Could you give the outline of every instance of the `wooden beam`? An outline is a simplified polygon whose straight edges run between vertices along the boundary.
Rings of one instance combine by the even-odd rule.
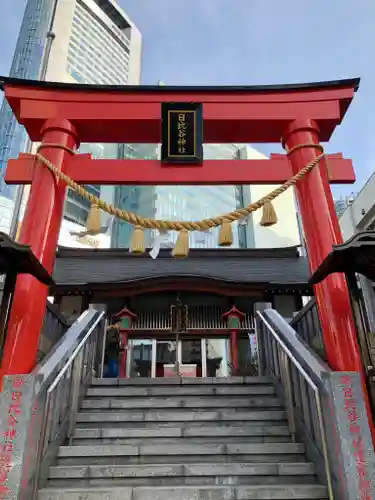
[[[7,99],[19,123],[23,125],[32,141],[40,142],[43,124],[50,119],[67,120],[76,128],[80,142],[145,143],[159,143],[161,139],[161,102],[194,102],[203,104],[204,143],[278,143],[287,125],[298,117],[317,121],[320,142],[328,142],[336,126],[341,122],[358,86],[358,79],[295,85],[241,87],[164,87],[98,86],[54,83],[2,78],[2,85]]]
[[[123,160],[103,159],[93,160],[89,154],[75,155],[70,159],[65,172],[79,184],[110,185],[227,185],[250,184],[281,184],[292,177],[292,171],[290,163],[286,155],[278,154],[272,154],[269,160],[256,159],[252,160],[205,160],[201,166],[184,165],[180,166],[163,166],[159,160]],[[20,154],[18,159],[9,160],[5,178],[6,184],[31,184],[32,176],[34,166],[34,155]],[[351,159],[343,159],[342,154],[328,155],[328,164],[331,184],[351,184],[355,182],[355,176]]]

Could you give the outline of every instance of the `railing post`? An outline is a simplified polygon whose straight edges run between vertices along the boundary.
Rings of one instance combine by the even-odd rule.
[[[258,354],[258,372],[260,376],[265,375],[266,369],[265,344],[266,339],[262,333],[261,322],[257,314],[255,317],[255,330],[257,346]],[[267,309],[271,309],[273,304],[266,302],[254,303],[254,308],[255,312],[263,313]]]
[[[70,404],[71,404],[69,412],[69,423],[67,435],[70,443],[72,439],[74,432],[76,421],[76,416],[78,412],[79,408],[80,397],[81,389],[81,380],[83,365],[83,348],[77,356],[73,363],[72,372],[72,377],[71,388],[72,392]]]
[[[33,492],[32,500],[36,499],[38,490],[41,482],[42,462],[43,457],[45,452],[48,447],[49,443],[49,436],[51,421],[51,404],[50,406],[51,396],[47,390],[46,395],[44,402],[44,408],[41,408],[42,419],[41,420],[40,431],[38,435],[38,444],[36,456],[36,464],[34,472],[33,489],[32,494]]]
[[[296,419],[295,409],[293,401],[293,394],[290,365],[290,362],[286,354],[279,349],[281,361],[280,365],[282,368],[284,376],[283,384],[286,392],[286,399],[289,429],[291,433],[293,442],[296,442],[296,436],[297,432]]]
[[[100,355],[98,355],[98,369],[96,373],[96,377],[103,378],[104,374],[104,370],[105,352],[107,337],[107,330],[108,322],[106,318],[103,322],[103,337],[102,339],[98,338],[98,345],[100,345]]]

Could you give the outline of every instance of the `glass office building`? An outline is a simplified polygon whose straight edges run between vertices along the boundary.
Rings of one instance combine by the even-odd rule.
[[[142,216],[173,220],[199,220],[203,218],[217,216],[248,205],[264,196],[272,190],[275,186],[263,185],[199,186],[186,186],[122,187],[117,190],[116,204],[122,208],[141,214]],[[278,218],[278,223],[271,228],[260,226],[262,211],[258,211],[241,221],[233,224],[233,248],[273,248],[299,245],[301,240],[293,189],[289,189],[273,202]],[[204,144],[204,159],[214,159],[267,160],[266,156],[250,146],[241,144]],[[190,237],[190,248],[218,248],[218,228],[205,232],[191,232]],[[115,233],[111,243],[115,247],[119,246],[125,248],[129,246],[132,228],[124,222],[122,230]],[[128,150],[128,157],[156,157],[155,148],[147,145],[146,150],[142,150],[141,145],[135,145],[132,151]],[[163,241],[162,246],[173,247],[178,234],[172,231]],[[151,231],[146,231],[147,245],[151,244],[156,234]],[[157,157],[160,158],[158,147]],[[120,193],[125,197],[121,198]]]
[[[135,212],[145,217],[174,220],[197,220],[222,214],[233,210],[238,206],[242,206],[243,197],[242,192],[250,188],[241,186],[122,186],[116,188],[115,201],[116,205],[123,209]],[[204,159],[231,159],[237,156],[238,146],[231,144],[206,144],[204,148]],[[123,149],[122,158],[160,158],[160,147],[153,145],[125,145]],[[218,248],[218,229],[213,229],[205,233],[195,232],[190,234],[190,248]],[[129,247],[132,229],[129,224],[119,221],[115,221],[112,236],[112,247]],[[238,230],[237,222],[235,225],[233,247],[247,247],[246,234]],[[156,231],[146,231],[146,243],[149,247],[156,235]],[[171,232],[169,241],[164,241],[163,245],[172,247],[177,237],[177,233]]]
[[[160,219],[181,220],[198,220],[215,216],[232,211],[238,206],[238,190],[242,191],[242,186],[191,186],[158,186],[156,190],[156,218]],[[234,144],[204,144],[204,159],[231,159],[237,157],[238,146]],[[205,232],[194,232],[190,233],[190,241],[189,243],[191,248],[219,248],[218,243],[218,236],[219,228],[215,228]],[[233,241],[232,249],[245,245],[244,241],[241,245],[239,239],[238,224],[234,222]],[[171,232],[171,242],[175,242],[178,233]]]
[[[97,16],[88,3],[76,1],[74,10],[67,60],[67,71],[77,83],[98,84],[105,84],[122,85],[127,84],[129,68],[130,42],[129,36],[130,30],[123,32],[112,22],[110,26]]]
[[[138,186],[116,186],[115,191],[114,200],[115,206],[119,207],[124,210],[134,212],[144,217],[155,218],[156,214],[156,200],[158,187],[154,186]],[[158,159],[158,147],[154,144],[125,144],[119,146],[119,158],[124,159]],[[132,231],[132,226],[116,217],[113,221],[111,247],[127,248],[129,247]],[[153,235],[151,231],[145,231],[145,240],[146,246],[152,245]]]
[[[69,221],[83,226],[86,224],[88,215],[90,208],[90,202],[71,189],[69,189],[66,197],[64,218]],[[109,159],[117,159],[119,146],[116,144],[104,144],[98,143],[96,144],[82,144],[79,150],[80,153],[91,153],[92,157],[96,159],[106,158]],[[112,202],[114,188],[111,186],[102,186],[86,185],[85,187],[89,192],[98,197],[103,198],[107,201]]]
[[[9,75],[14,78],[33,79],[38,79],[42,60],[44,47],[52,16],[54,5],[54,1],[50,0],[28,0],[21,26]],[[4,182],[4,175],[7,162],[9,158],[17,156],[19,152],[23,150],[26,140],[26,136],[23,127],[19,126],[7,102],[3,100],[0,111],[0,194],[5,197],[13,199],[15,194],[15,186],[7,186]]]
[[[46,80],[57,82],[117,85],[140,84],[141,56],[141,36],[137,28],[114,0],[28,0],[20,32],[10,75],[17,78],[35,79],[39,78],[45,43],[49,31],[53,32],[53,40],[46,67]],[[25,135],[22,128],[18,126],[7,104],[3,103],[0,114],[0,194],[13,195],[14,188],[4,186],[3,177],[8,158],[16,156],[24,149]],[[65,219],[81,225],[86,223],[89,207],[87,202],[69,189],[65,206]],[[91,152],[95,158],[117,158],[118,146],[113,144],[86,144],[80,147],[80,152]],[[113,203],[114,187],[86,186],[89,191],[104,198]]]
[[[66,81],[72,81],[83,84],[114,85],[138,84],[140,74],[140,34],[121,9],[111,0],[66,0],[74,3],[74,8],[70,11],[71,19],[71,29],[67,45],[67,50],[65,63]],[[85,226],[90,207],[87,201],[69,189],[65,206],[65,219]],[[91,152],[94,158],[115,158],[122,154],[121,146],[114,144],[85,144],[80,147],[80,152]],[[85,186],[89,191],[110,203],[114,203],[115,191],[114,186]],[[104,224],[107,217],[103,214],[102,218]]]

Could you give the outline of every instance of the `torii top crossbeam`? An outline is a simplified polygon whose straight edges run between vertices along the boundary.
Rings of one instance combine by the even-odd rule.
[[[304,84],[236,87],[111,86],[101,86],[31,81],[7,78],[0,78],[6,97],[19,122],[24,125],[32,141],[42,141],[42,126],[50,119],[67,120],[74,126],[78,142],[147,143],[161,143],[161,102],[201,102],[203,106],[203,140],[207,143],[275,143],[281,140],[289,123],[297,118],[308,118],[317,124],[320,142],[329,140],[336,126],[340,124],[359,84],[359,79]],[[290,162],[285,155],[272,155],[265,168],[263,160],[206,160],[199,169],[187,165],[182,169],[162,169],[159,161],[147,160],[91,160],[89,155],[77,155],[70,158],[65,170],[80,184],[141,184],[145,185],[168,184],[281,184],[293,175]],[[10,160],[5,180],[9,184],[31,184],[34,157],[21,155],[16,162]],[[340,154],[329,156],[329,183],[353,183],[355,179],[351,160],[346,160]]]
[[[54,118],[68,119],[74,126],[81,142],[144,143],[161,143],[161,114],[160,103],[168,101],[181,102],[199,102],[203,103],[204,143],[278,143],[288,123],[298,117],[308,117],[319,125],[321,143],[329,140],[336,126],[340,124],[359,84],[359,78],[315,83],[284,85],[208,87],[150,86],[105,86],[42,82],[0,77],[6,98],[20,123],[25,127],[32,141],[41,141],[41,128],[47,119]]]

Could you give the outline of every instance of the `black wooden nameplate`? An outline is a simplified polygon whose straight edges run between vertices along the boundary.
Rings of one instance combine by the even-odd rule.
[[[162,103],[162,139],[161,158],[163,163],[174,164],[184,163],[197,164],[201,164],[203,160],[203,124],[202,103]]]

